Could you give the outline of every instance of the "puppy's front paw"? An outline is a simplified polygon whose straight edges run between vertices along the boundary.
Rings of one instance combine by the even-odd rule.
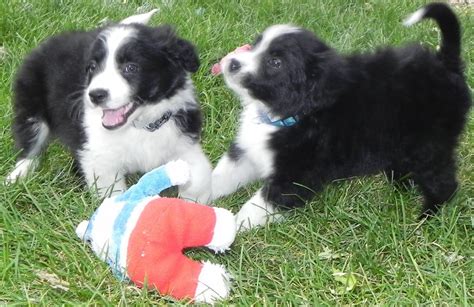
[[[266,202],[257,194],[243,206],[236,216],[236,223],[237,231],[240,232],[246,231],[256,227],[262,226],[269,222],[275,222],[282,221],[284,217],[280,214],[276,213],[276,209],[270,204]]]
[[[252,204],[249,205],[245,204],[241,209],[236,216],[236,222],[237,232],[241,232],[249,230],[253,228],[265,225],[268,219],[268,216],[265,210],[258,207]]]
[[[257,226],[253,220],[252,222],[252,218],[245,213],[243,213],[239,212],[236,216],[236,222],[237,232],[243,232],[251,229],[252,228]]]

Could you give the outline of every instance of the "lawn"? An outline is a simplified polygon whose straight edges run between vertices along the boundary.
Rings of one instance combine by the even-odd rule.
[[[427,222],[418,223],[416,218],[420,208],[420,194],[414,189],[396,189],[383,175],[334,182],[304,208],[292,212],[285,222],[239,234],[231,250],[219,256],[204,249],[189,251],[188,255],[196,259],[205,259],[224,264],[234,275],[231,297],[224,303],[242,305],[396,305],[401,304],[474,305],[474,117],[471,111],[468,126],[461,140],[458,159],[460,188],[456,195],[439,215]],[[152,24],[168,23],[175,26],[180,35],[194,42],[200,52],[201,68],[193,77],[205,117],[203,145],[213,164],[223,154],[233,137],[240,108],[238,101],[224,85],[222,78],[210,76],[211,65],[236,46],[252,42],[255,36],[268,25],[288,22],[309,28],[340,51],[372,50],[380,44],[400,45],[410,41],[421,41],[435,49],[439,41],[437,29],[432,22],[424,22],[411,28],[404,28],[399,21],[421,6],[425,1],[339,0],[247,0],[205,1],[179,0],[145,1],[109,0],[96,1],[50,0],[12,0],[0,2],[0,78],[1,176],[6,176],[14,165],[15,153],[10,126],[12,117],[11,100],[11,81],[23,57],[46,37],[65,30],[90,29],[109,20],[116,20],[157,7],[162,11],[152,19]],[[52,144],[42,160],[42,168],[26,180],[14,186],[0,186],[0,304],[76,305],[80,303],[122,305],[168,304],[172,300],[116,280],[106,265],[75,237],[74,228],[80,221],[89,217],[99,203],[99,199],[83,189],[71,170],[71,156],[58,144]],[[463,56],[470,85],[474,80],[474,6],[455,7],[463,26]],[[236,212],[256,189],[257,184],[215,203]]]

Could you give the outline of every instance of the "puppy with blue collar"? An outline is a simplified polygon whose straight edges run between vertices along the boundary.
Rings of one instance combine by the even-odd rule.
[[[445,3],[431,3],[411,15],[404,23],[408,26],[428,18],[433,19],[440,27],[441,41],[439,50],[434,51],[419,44],[412,44],[398,48],[387,47],[371,52],[341,55],[310,31],[291,25],[275,25],[266,29],[253,44],[240,47],[222,59],[211,71],[215,74],[223,73],[226,84],[240,98],[243,109],[236,138],[227,153],[221,158],[213,172],[212,181],[214,199],[230,194],[240,187],[263,178],[263,185],[250,200],[246,202],[236,216],[238,225],[244,230],[280,219],[283,210],[302,206],[327,184],[335,180],[384,172],[396,180],[413,179],[425,198],[421,218],[432,216],[457,190],[455,151],[471,104],[470,91],[463,73],[460,26],[456,16]]]

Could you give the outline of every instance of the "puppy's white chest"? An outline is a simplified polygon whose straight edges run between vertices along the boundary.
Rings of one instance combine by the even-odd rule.
[[[177,148],[177,141],[181,139],[176,132],[176,127],[172,121],[168,121],[158,130],[151,132],[141,128],[137,128],[130,126],[124,127],[115,131],[106,130],[102,126],[100,122],[88,123],[87,120],[91,121],[94,119],[86,117],[86,135],[87,139],[82,156],[86,159],[99,159],[110,165],[116,165],[116,167],[130,173],[135,172],[145,172],[159,165],[168,159]]]
[[[251,104],[246,106],[242,113],[241,119],[241,123],[237,138],[238,145],[245,151],[248,156],[259,168],[261,175],[265,177],[271,174],[273,167],[273,153],[269,146],[269,142],[272,133],[273,133],[279,128],[263,122],[260,113],[255,105]]]

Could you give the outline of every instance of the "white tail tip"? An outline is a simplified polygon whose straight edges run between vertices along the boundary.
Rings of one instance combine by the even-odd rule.
[[[408,27],[413,25],[422,20],[425,15],[426,11],[426,9],[425,8],[421,8],[413,13],[409,16],[403,21],[403,25]]]
[[[121,21],[120,24],[130,24],[134,23],[143,24],[148,24],[149,21],[154,14],[160,10],[158,9],[154,9],[146,13],[130,16]]]

